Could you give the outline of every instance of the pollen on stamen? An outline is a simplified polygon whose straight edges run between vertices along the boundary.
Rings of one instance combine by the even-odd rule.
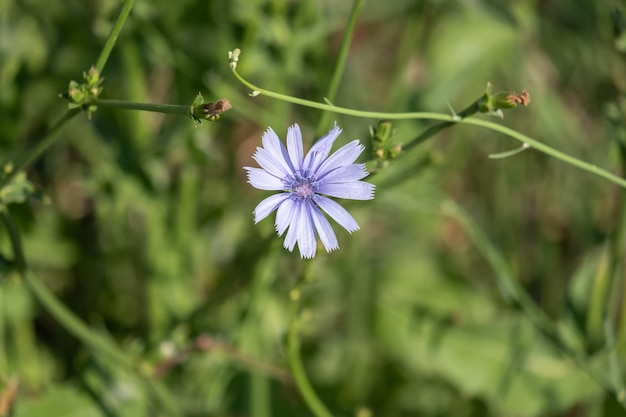
[[[292,188],[292,192],[293,192],[299,197],[303,199],[307,199],[311,197],[315,192],[314,186],[306,179],[302,179],[295,184]]]
[[[363,150],[363,146],[356,140],[344,145],[329,158],[330,149],[342,130],[337,125],[325,136],[315,143],[306,155],[303,151],[302,136],[299,126],[295,124],[289,128],[286,147],[270,127],[263,135],[263,148],[258,149],[256,156],[261,168],[247,167],[249,182],[256,188],[264,190],[277,190],[281,193],[265,198],[254,210],[254,220],[256,224],[276,210],[276,231],[281,236],[288,230],[284,243],[285,248],[291,252],[298,244],[301,257],[307,259],[315,257],[318,237],[328,253],[339,248],[337,238],[326,215],[330,217],[346,230],[351,233],[359,229],[357,222],[348,212],[340,208],[330,197],[345,198],[356,200],[371,200],[374,196],[374,185],[359,180],[368,175],[364,165],[353,163]]]

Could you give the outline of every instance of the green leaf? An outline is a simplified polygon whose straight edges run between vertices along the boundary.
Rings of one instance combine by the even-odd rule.
[[[24,172],[21,172],[16,175],[12,182],[0,190],[0,203],[1,201],[4,205],[17,203],[18,204],[26,202],[28,200],[41,200],[42,198],[41,194],[27,178]]]
[[[18,398],[15,415],[15,417],[39,417],[44,416],[67,417],[103,417],[104,414],[96,407],[86,394],[79,392],[75,388],[68,386],[56,385],[44,393],[41,397],[30,399]]]

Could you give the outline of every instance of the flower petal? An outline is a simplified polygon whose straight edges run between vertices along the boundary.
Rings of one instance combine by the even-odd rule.
[[[291,163],[296,171],[302,170],[303,154],[303,144],[301,132],[300,128],[298,124],[294,124],[294,125],[288,128],[287,139],[287,148]]]
[[[354,182],[338,183],[326,183],[324,182],[319,185],[317,192],[323,194],[333,197],[357,200],[369,200],[374,198],[374,193],[375,185],[361,181],[352,181]]]
[[[319,179],[322,183],[326,184],[337,183],[344,183],[357,181],[369,175],[365,167],[365,164],[351,164],[351,165],[340,167],[329,172],[326,175]]]
[[[244,167],[247,171],[248,181],[252,186],[258,189],[265,190],[283,190],[285,186],[282,180],[272,175],[266,171],[262,169],[253,167]]]
[[[351,233],[359,229],[358,225],[354,218],[342,207],[339,204],[332,200],[322,196],[318,196],[318,197],[315,201],[319,207],[323,210],[334,220],[346,230]]]
[[[307,170],[310,172],[316,172],[318,168],[326,158],[330,152],[332,145],[342,131],[335,123],[335,126],[330,130],[328,134],[318,140],[311,148],[307,154],[303,163],[303,170]]]
[[[282,235],[291,223],[296,210],[297,203],[292,198],[288,198],[279,206],[277,211],[275,225],[278,236],[282,236]],[[291,194],[285,193],[289,196]]]
[[[263,134],[262,139],[263,148],[269,152],[282,166],[285,172],[293,172],[293,166],[291,165],[287,151],[277,135],[270,126]]]
[[[276,158],[275,155],[266,149],[262,148],[257,148],[256,152],[253,156],[253,159],[257,161],[262,168],[271,174],[277,177],[281,178],[285,178],[290,175],[292,171],[286,168],[286,164],[282,156]]]
[[[322,177],[327,173],[340,167],[352,164],[359,156],[365,148],[357,139],[340,148],[334,153],[321,165],[316,173],[318,177]]]
[[[298,239],[298,230],[297,226],[299,222],[299,218],[301,213],[300,206],[302,205],[299,201],[294,201],[293,212],[289,224],[288,230],[284,242],[282,246],[292,252]]]
[[[298,229],[298,245],[301,257],[309,259],[315,257],[317,245],[315,231],[312,219],[311,207],[312,203],[310,201],[306,201],[299,205],[300,212],[299,216],[299,220],[296,225]]]
[[[260,202],[256,207],[254,211],[254,219],[256,224],[265,218],[275,210],[283,205],[284,205],[286,199],[288,199],[290,195],[289,193],[280,193],[268,197]]]
[[[316,205],[312,205],[310,212],[311,212],[313,222],[315,226],[317,232],[327,252],[330,252],[339,248],[338,242],[335,234],[329,222]]]

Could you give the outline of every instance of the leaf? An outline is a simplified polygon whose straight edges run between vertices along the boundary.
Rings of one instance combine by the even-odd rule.
[[[486,294],[462,283],[453,283],[426,269],[418,273],[411,261],[407,260],[386,273],[385,286],[380,289],[382,299],[377,326],[382,347],[402,365],[408,375],[428,375],[440,377],[449,382],[464,395],[484,398],[498,415],[533,416],[549,412],[560,412],[583,400],[597,398],[603,391],[584,373],[549,344],[535,329],[525,316],[513,310],[508,310]]]
[[[86,394],[80,392],[71,386],[63,385],[57,385],[45,392],[43,396],[32,400],[23,398],[17,398],[15,417],[39,417],[44,416],[67,417],[103,417],[103,413],[96,407]]]
[[[11,204],[20,204],[25,202],[28,200],[42,200],[42,195],[26,177],[25,172],[19,172],[12,181],[12,182],[0,190],[0,202],[6,205]]]

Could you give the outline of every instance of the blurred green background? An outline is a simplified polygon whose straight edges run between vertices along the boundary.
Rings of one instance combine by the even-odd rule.
[[[351,1],[223,0],[137,0],[103,73],[103,98],[189,105],[200,90],[208,101],[227,97],[233,106],[219,121],[196,126],[185,117],[99,108],[90,121],[82,114],[61,132],[59,140],[27,172],[47,201],[10,207],[22,230],[27,260],[36,276],[90,327],[118,344],[167,386],[185,416],[310,416],[288,372],[285,343],[290,307],[289,292],[302,272],[304,261],[283,249],[270,218],[254,226],[252,210],[267,194],[248,185],[243,171],[268,125],[284,139],[288,125],[299,122],[309,147],[323,113],[264,97],[251,98],[229,71],[226,52],[238,46],[242,51],[238,72],[261,87],[321,102],[326,94],[351,6]],[[499,134],[468,126],[455,126],[408,153],[370,180],[378,185],[376,200],[346,204],[362,228],[352,236],[336,227],[341,250],[330,254],[320,251],[311,266],[312,281],[303,286],[302,358],[313,384],[328,407],[339,416],[626,416],[614,400],[548,341],[499,290],[496,273],[484,257],[467,225],[482,231],[506,261],[512,273],[576,348],[608,375],[602,322],[607,284],[607,243],[616,226],[622,190],[606,181],[531,150],[497,161],[487,155],[516,148],[519,144]],[[504,124],[578,158],[619,173],[618,141],[626,142],[626,42],[623,35],[625,1],[565,0],[396,0],[392,2],[366,1],[359,17],[336,105],[378,111],[460,111],[483,94],[488,81],[498,90],[530,91],[532,105],[506,112]],[[85,347],[40,306],[16,275],[4,270],[0,276],[0,399],[15,399],[14,417],[65,416],[163,416],[139,380],[116,362]],[[57,96],[95,62],[122,4],[113,0],[4,0],[0,2],[0,163],[13,160],[35,145],[68,105]],[[332,115],[344,130],[336,147],[358,137],[367,142],[374,120]],[[396,143],[406,143],[431,124],[425,121],[394,121]],[[626,322],[617,320],[619,360],[626,361]],[[0,229],[2,255],[11,256],[7,234]]]

